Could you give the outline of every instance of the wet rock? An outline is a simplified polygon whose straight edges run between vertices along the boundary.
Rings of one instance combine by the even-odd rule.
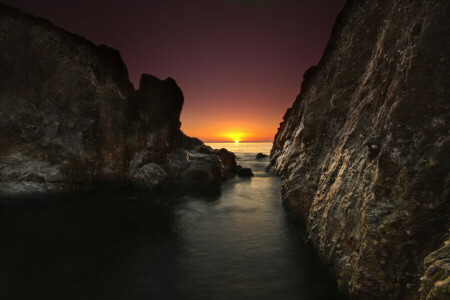
[[[149,163],[138,169],[133,172],[131,176],[131,182],[134,186],[142,188],[155,189],[161,186],[167,177],[167,173],[158,165],[153,163]]]
[[[349,1],[338,17],[330,40],[319,64],[305,73],[300,93],[293,105],[286,113],[275,137],[270,164],[272,170],[283,178],[282,195],[284,204],[306,221],[309,241],[332,266],[340,287],[355,299],[416,299],[419,284],[425,285],[423,295],[428,294],[438,282],[439,290],[445,287],[445,279],[434,280],[432,276],[426,274],[427,281],[419,282],[420,276],[404,279],[406,272],[417,274],[423,272],[422,262],[443,240],[450,223],[450,207],[448,203],[448,176],[450,168],[448,125],[450,121],[448,100],[450,95],[449,84],[450,64],[441,63],[440,58],[450,59],[449,44],[441,38],[450,34],[450,5],[445,1],[388,1]],[[351,246],[341,242],[342,255],[350,257],[351,269],[345,267],[326,245],[345,238],[353,238]]]
[[[224,168],[225,176],[227,177],[231,177],[237,174],[237,168],[236,155],[232,152],[224,148],[221,148],[223,149],[213,151],[213,153],[217,155],[221,160],[223,164]]]
[[[254,177],[254,175],[251,169],[252,168],[247,168],[243,167],[240,165],[238,165],[237,168],[237,175],[243,177]]]
[[[219,187],[222,183],[224,179],[224,170],[223,165],[219,157],[213,154],[204,154],[193,151],[190,151],[188,160],[183,161],[177,160],[163,164],[162,167],[168,175],[167,187],[182,190],[206,189]]]
[[[258,153],[256,156],[256,159],[263,159],[268,157],[268,155],[262,153]]]

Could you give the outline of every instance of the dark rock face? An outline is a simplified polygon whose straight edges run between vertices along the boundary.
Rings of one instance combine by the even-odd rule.
[[[205,145],[203,142],[196,138],[186,137],[183,133],[179,140],[178,145],[182,148],[204,154],[213,154],[219,156],[223,165],[224,169],[224,177],[229,178],[235,176],[237,173],[237,168],[236,155],[232,152],[224,148],[220,149],[213,149],[210,147]]]
[[[450,34],[450,1],[405,1],[389,0],[385,1],[349,1],[338,17],[331,39],[319,64],[305,73],[300,94],[293,105],[286,113],[276,136],[271,154],[271,168],[283,178],[282,196],[285,204],[304,218],[308,228],[308,238],[334,270],[340,286],[355,299],[416,299],[423,274],[429,263],[424,263],[424,258],[441,247],[450,225],[449,180],[450,64],[449,38]],[[425,299],[435,285],[422,283],[421,293]],[[448,248],[438,256],[448,260],[450,256]],[[440,264],[442,269],[448,269],[448,265]]]
[[[140,83],[140,88],[136,93],[136,97],[130,99],[128,108],[127,147],[130,163],[130,171],[145,164],[150,162],[161,163],[166,161],[166,154],[174,149],[176,137],[180,134],[180,128],[181,124],[179,120],[184,100],[183,94],[173,79],[169,78],[163,81],[151,75],[144,74],[141,78]]]
[[[240,165],[238,165],[237,168],[237,175],[241,176],[242,177],[254,177],[254,175],[251,169],[252,168],[247,168],[243,167]]]
[[[204,154],[193,151],[188,151],[181,149],[177,149],[175,160],[165,163],[162,167],[169,176],[169,180],[167,184],[171,187],[175,187],[179,190],[192,190],[199,189],[216,188],[220,186],[224,179],[224,168],[219,156],[212,154]]]
[[[105,182],[120,181],[125,178],[125,143],[124,130],[126,123],[124,112],[129,97],[133,95],[134,91],[128,79],[127,70],[121,59],[119,52],[104,46],[97,46],[82,38],[55,27],[46,21],[35,18],[0,3],[0,107],[0,167],[0,182],[11,184],[13,181],[20,190],[20,183],[31,182],[49,187],[61,184],[81,184],[91,182]]]
[[[0,138],[0,194],[67,189],[75,189],[81,185],[87,186],[98,183],[129,182],[138,187],[154,189],[171,185],[176,187],[219,186],[225,178],[224,164],[227,172],[232,168],[234,154],[223,149],[215,152],[198,139],[188,137],[180,131],[180,115],[184,100],[182,92],[173,79],[161,80],[151,75],[142,75],[139,88],[136,92],[128,78],[127,68],[122,61],[119,52],[104,46],[97,46],[83,38],[67,32],[42,19],[37,18],[0,3]],[[205,154],[199,154],[196,150],[203,150]]]
[[[232,152],[224,148],[222,148],[218,150],[214,150],[213,153],[220,157],[220,158],[222,162],[223,163],[225,176],[230,177],[234,176],[237,172],[238,168],[237,169],[236,155]]]

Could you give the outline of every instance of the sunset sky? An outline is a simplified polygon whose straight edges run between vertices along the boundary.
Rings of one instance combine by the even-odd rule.
[[[330,35],[336,16],[343,7],[345,0],[136,0],[97,1],[93,0],[2,0],[23,10],[50,20],[55,24],[69,31],[82,35],[98,44],[102,43],[119,50],[128,68],[131,82],[137,87],[141,73],[150,73],[163,79],[170,76],[175,79],[183,91],[185,100],[181,118],[183,131],[190,136],[195,136],[205,141],[272,141],[278,127],[287,108],[291,106],[299,90],[304,71],[319,61]]]

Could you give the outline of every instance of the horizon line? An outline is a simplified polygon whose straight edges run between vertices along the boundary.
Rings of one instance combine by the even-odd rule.
[[[230,143],[234,144],[245,143],[273,143],[273,141],[239,141],[239,143],[236,143],[233,141],[226,140],[228,141],[202,141],[205,143]]]

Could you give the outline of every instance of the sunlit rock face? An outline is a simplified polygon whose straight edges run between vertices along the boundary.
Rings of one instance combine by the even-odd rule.
[[[308,238],[334,270],[340,286],[355,299],[416,299],[424,272],[424,257],[441,247],[449,228],[449,187],[450,55],[448,39],[450,35],[450,1],[390,1],[349,1],[338,17],[331,39],[319,64],[305,73],[300,94],[285,116],[276,136],[271,154],[271,168],[283,178],[282,196],[285,204],[304,218],[308,228]],[[434,286],[430,283],[421,290],[422,295],[427,295]],[[444,254],[449,259],[449,251]]]
[[[118,51],[104,46],[97,46],[83,38],[65,31],[42,19],[37,18],[0,3],[0,194],[14,194],[24,192],[76,189],[83,185],[88,186],[99,183],[130,183],[141,188],[158,189],[165,185],[170,191],[178,187],[220,185],[225,177],[223,163],[215,153],[195,158],[189,151],[186,159],[177,155],[177,149],[200,147],[206,147],[200,140],[185,136],[180,130],[180,115],[184,100],[183,93],[172,78],[161,80],[151,75],[142,75],[139,88],[136,92],[128,78],[127,70]],[[170,164],[177,166],[175,171],[171,172]]]

